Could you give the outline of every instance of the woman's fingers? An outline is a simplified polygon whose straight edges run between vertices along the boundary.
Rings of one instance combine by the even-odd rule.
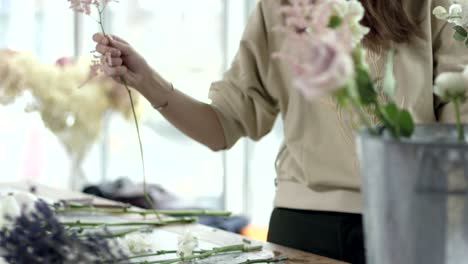
[[[127,67],[123,66],[110,67],[105,65],[104,67],[103,65],[103,70],[106,75],[118,80],[119,78],[123,78],[127,81],[130,77],[129,71],[128,71]]]
[[[119,49],[113,48],[109,46],[100,44],[96,45],[96,51],[97,51],[102,54],[104,54],[110,51],[111,57],[120,57],[122,53]]]
[[[115,48],[120,51],[122,55],[129,55],[131,52],[131,47],[127,43],[119,41],[120,40],[111,40],[111,46]]]
[[[123,62],[124,61],[120,58],[112,58],[111,61],[111,65],[114,67],[122,66]]]
[[[92,39],[96,42],[104,45],[108,45],[109,44],[109,40],[108,39],[104,34],[100,33],[97,33],[93,35]]]
[[[120,83],[126,84],[132,86],[136,85],[136,80],[135,75],[131,72],[124,66],[120,66],[114,67],[104,66],[103,69],[104,73],[108,76],[112,78],[116,81]]]
[[[115,35],[111,35],[112,39],[112,40],[117,41],[118,41],[127,45],[129,45],[129,43],[121,38]]]
[[[127,55],[131,52],[131,48],[129,44],[124,40],[116,36],[106,36],[100,33],[97,33],[93,35],[93,39],[96,43],[97,41],[96,49],[99,53],[103,54],[107,52],[111,52],[111,56],[114,57],[119,57],[122,55]]]

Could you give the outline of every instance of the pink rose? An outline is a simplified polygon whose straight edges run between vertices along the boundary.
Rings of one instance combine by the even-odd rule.
[[[291,68],[293,76],[293,86],[298,89],[309,99],[330,93],[345,86],[352,77],[354,70],[353,61],[348,50],[340,44],[336,32],[331,32],[325,37],[312,37],[309,35],[296,35],[287,44],[285,51],[275,55],[275,56],[285,60]]]

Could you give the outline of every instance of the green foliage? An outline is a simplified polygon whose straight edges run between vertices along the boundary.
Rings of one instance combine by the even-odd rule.
[[[392,134],[395,138],[406,137],[410,137],[414,131],[414,122],[412,118],[410,113],[405,110],[397,108],[399,107],[394,103],[390,103],[385,105],[379,107],[379,109],[381,118],[384,125]]]
[[[368,72],[366,68],[361,67],[357,67],[356,70],[356,81],[357,91],[359,98],[360,103],[364,106],[366,106],[377,103],[377,93],[375,89],[375,87],[370,77]]]
[[[342,18],[336,15],[335,15],[331,17],[329,22],[328,27],[334,29],[339,27],[339,25],[340,27],[343,21]]]
[[[467,31],[464,27],[458,25],[454,27],[455,32],[454,33],[454,39],[456,39],[458,41],[464,41],[466,40],[468,36],[468,32]]]

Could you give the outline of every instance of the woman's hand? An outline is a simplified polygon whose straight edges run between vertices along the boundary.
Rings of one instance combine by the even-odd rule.
[[[102,54],[110,53],[111,57],[111,63],[103,68],[105,74],[113,78],[117,81],[121,83],[124,81],[129,85],[140,91],[144,88],[144,84],[153,77],[154,72],[143,57],[134,50],[129,44],[129,43],[116,36],[105,36],[100,33],[98,33],[93,36],[93,40],[97,43],[95,50]]]

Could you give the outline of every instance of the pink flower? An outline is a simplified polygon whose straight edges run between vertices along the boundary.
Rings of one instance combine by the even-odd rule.
[[[115,0],[66,0],[71,3],[70,4],[70,8],[74,10],[76,12],[84,13],[88,15],[92,14],[91,13],[91,6],[94,5],[101,12],[104,7],[110,2],[113,1],[117,1]]]
[[[298,89],[309,99],[327,94],[339,89],[346,85],[353,75],[354,69],[353,61],[349,52],[340,45],[336,32],[331,32],[325,37],[311,37],[307,35],[301,35],[297,36],[289,44],[284,52],[277,53],[274,56],[286,61],[291,68],[293,76],[293,86]]]
[[[74,63],[74,59],[71,57],[61,57],[63,58],[59,58],[56,62],[56,65],[62,67],[69,66],[67,65],[72,65]]]
[[[324,0],[318,0],[314,1],[310,0],[290,0],[291,5],[286,5],[281,7],[280,11],[285,17],[286,28],[294,31],[297,33],[313,32],[315,34],[319,34],[329,30],[327,27],[329,23],[331,14],[332,14],[334,1]]]
[[[352,79],[354,72],[354,63],[352,57],[352,52],[356,45],[356,38],[352,28],[355,22],[359,20],[361,16],[360,2],[356,4],[355,0],[348,1],[344,0],[290,0],[290,5],[283,6],[280,11],[285,17],[285,25],[280,29],[285,35],[284,48],[273,56],[282,59],[291,67],[293,86],[301,91],[308,99],[327,94],[342,88]],[[330,28],[332,16],[341,19],[342,23]]]
[[[91,72],[90,75],[94,77],[95,76],[100,72],[105,72],[106,67],[112,67],[112,60],[111,53],[109,52],[107,52],[103,55],[94,55],[94,59],[92,61],[92,65],[91,63],[90,68]]]

